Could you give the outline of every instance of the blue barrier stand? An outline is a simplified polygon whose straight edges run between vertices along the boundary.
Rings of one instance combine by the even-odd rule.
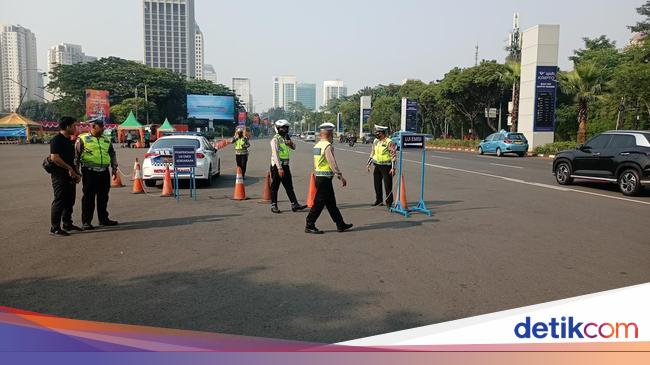
[[[430,216],[434,215],[426,206],[424,199],[425,168],[426,154],[426,149],[424,145],[425,140],[423,135],[407,135],[408,138],[413,139],[413,146],[409,146],[409,143],[405,143],[404,140],[405,135],[403,133],[400,137],[400,146],[399,155],[397,191],[397,196],[394,198],[395,202],[394,206],[390,208],[390,212],[400,214],[408,218],[411,212],[420,212]],[[406,148],[422,148],[420,190],[420,198],[416,207],[409,209],[402,207],[400,197],[401,199],[401,189],[403,188],[401,183],[403,174],[403,150]]]

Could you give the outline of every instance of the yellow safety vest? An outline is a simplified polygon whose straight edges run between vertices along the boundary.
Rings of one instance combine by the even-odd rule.
[[[386,138],[382,141],[376,139],[373,143],[373,163],[376,165],[392,165],[392,160],[390,146],[392,141],[388,138]]]
[[[244,137],[242,138],[237,138],[234,144],[234,146],[236,153],[237,154],[241,155],[246,154],[248,153],[247,149],[245,146],[246,142],[246,138]]]
[[[314,147],[313,152],[315,176],[319,176],[330,177],[334,176],[333,171],[325,155],[325,149],[332,144],[326,140],[320,140]]]
[[[278,134],[276,134],[275,137],[277,140],[279,154],[278,157],[282,163],[288,163],[290,159],[290,149],[286,144],[284,138]]]
[[[108,152],[112,142],[106,136],[96,137],[89,133],[83,133],[79,137],[83,143],[83,150],[80,157],[82,166],[96,168],[105,168],[111,165],[111,158]]]

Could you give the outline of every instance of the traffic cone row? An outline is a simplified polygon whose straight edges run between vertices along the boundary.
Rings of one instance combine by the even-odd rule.
[[[317,188],[316,187],[316,182],[315,175],[313,172],[310,177],[310,183],[308,193],[307,202],[306,200],[307,207],[311,209],[314,205],[315,197]]]
[[[145,193],[143,186],[143,180],[142,182],[143,177],[141,168],[138,160],[136,157],[135,162],[134,180],[132,193],[135,194],[141,194]]]
[[[399,195],[399,199],[402,209],[407,210],[409,209],[408,206],[406,195],[405,182],[404,175],[402,175],[401,178],[400,188]]]
[[[125,187],[125,186],[122,182],[121,177],[121,173],[118,169],[112,176],[111,181],[111,188],[118,188]]]
[[[240,167],[237,167],[236,179],[234,192],[232,200],[236,200],[241,201],[246,200],[248,199],[246,195],[243,176],[242,172]]]
[[[169,166],[166,166],[165,176],[164,179],[162,192],[160,196],[163,197],[173,197],[174,195],[173,187]]]
[[[270,171],[266,176],[264,182],[263,190],[263,194],[262,199],[258,202],[263,204],[267,204],[272,202],[271,193],[271,180]]]

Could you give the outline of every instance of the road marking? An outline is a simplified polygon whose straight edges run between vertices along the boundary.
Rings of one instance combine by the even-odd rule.
[[[519,169],[524,169],[524,167],[510,165],[494,163],[490,163],[490,165],[500,166],[505,167]]]

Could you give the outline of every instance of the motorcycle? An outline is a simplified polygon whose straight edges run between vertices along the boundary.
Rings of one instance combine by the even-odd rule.
[[[348,144],[350,147],[354,147],[354,146],[356,142],[356,136],[349,136],[347,137],[348,143]]]

